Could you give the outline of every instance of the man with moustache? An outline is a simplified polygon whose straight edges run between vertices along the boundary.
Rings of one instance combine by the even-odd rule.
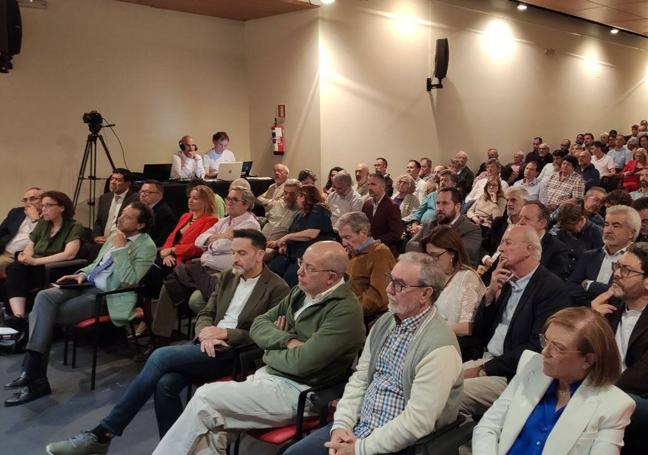
[[[357,193],[364,197],[368,195],[368,186],[369,168],[366,163],[359,163],[356,167],[355,172],[355,176],[356,184],[354,187]]]
[[[640,188],[635,191],[631,192],[630,195],[633,201],[643,197],[648,197],[648,169],[642,169],[639,173],[640,184]]]
[[[164,347],[154,351],[142,370],[110,413],[93,429],[82,433],[66,441],[49,444],[47,448],[48,453],[55,455],[106,453],[113,437],[121,435],[127,426],[153,394],[159,433],[162,438],[182,412],[180,393],[187,386],[195,382],[209,382],[231,373],[233,358],[230,348],[252,342],[249,336],[249,330],[255,317],[269,310],[288,294],[289,288],[282,279],[264,266],[263,259],[266,241],[261,233],[253,229],[242,229],[233,231],[232,248],[232,268],[224,271],[216,291],[212,294],[206,307],[198,314],[195,331],[197,335],[193,343]]]

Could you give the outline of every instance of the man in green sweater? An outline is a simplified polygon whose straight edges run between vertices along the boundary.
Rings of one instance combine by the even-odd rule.
[[[265,350],[263,359],[266,365],[244,382],[225,382],[206,384],[198,389],[180,417],[160,442],[153,454],[185,454],[199,452],[225,454],[227,430],[277,427],[291,423],[295,417],[299,392],[313,386],[331,384],[345,380],[347,370],[365,341],[362,310],[345,276],[348,263],[347,253],[338,242],[322,241],[311,245],[299,261],[298,284],[277,306],[255,319],[250,331],[251,338]]]

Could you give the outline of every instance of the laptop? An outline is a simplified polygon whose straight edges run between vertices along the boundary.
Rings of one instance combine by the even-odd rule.
[[[245,161],[242,163],[242,167],[241,176],[244,177],[248,177],[250,176],[251,168],[252,170],[253,161]]]
[[[162,182],[168,181],[170,178],[172,164],[168,163],[163,164],[145,164],[142,173],[145,180],[151,179],[156,180]]]
[[[218,180],[228,181],[232,181],[236,179],[241,177],[241,173],[243,162],[232,162],[230,163],[221,163],[219,167],[218,176]]]

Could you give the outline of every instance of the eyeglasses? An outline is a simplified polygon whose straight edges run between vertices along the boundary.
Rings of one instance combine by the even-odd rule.
[[[31,202],[35,202],[41,200],[41,198],[39,197],[34,196],[30,197],[21,199],[21,202],[24,203]]]
[[[226,201],[232,203],[242,202],[242,200],[237,198],[226,197]]]
[[[449,250],[444,250],[443,252],[439,253],[427,253],[430,258],[435,261],[438,261],[440,257],[449,252],[447,251]]]
[[[310,264],[306,264],[304,263],[302,258],[298,258],[297,263],[299,268],[304,270],[308,273],[327,272],[338,273],[333,270],[329,269],[316,269],[312,266]]]
[[[618,271],[619,276],[622,278],[627,278],[633,274],[638,275],[644,275],[644,272],[640,271],[634,270],[625,265],[624,265],[617,262],[612,264],[612,271],[614,275]]]
[[[147,195],[152,194],[157,194],[161,192],[157,191],[151,191],[145,190],[141,190],[140,189],[139,194]]]
[[[54,207],[60,206],[59,204],[55,204],[43,203],[42,206],[42,208],[44,208],[48,209]]]
[[[544,334],[540,334],[539,339],[541,347],[544,351],[546,349],[550,352],[561,355],[571,353],[582,353],[578,350],[568,350],[562,346],[558,345],[555,341],[548,340]]]
[[[400,280],[393,278],[390,273],[385,273],[385,276],[388,286],[391,286],[395,293],[399,293],[403,292],[406,288],[427,288],[431,286],[426,285],[409,285],[405,283]]]

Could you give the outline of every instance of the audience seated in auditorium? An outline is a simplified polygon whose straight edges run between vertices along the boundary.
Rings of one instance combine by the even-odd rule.
[[[485,191],[486,184],[488,180],[488,177],[497,177],[501,182],[502,191],[508,189],[508,184],[500,178],[501,164],[494,158],[488,161],[485,172],[481,177],[476,178],[472,189],[469,194],[465,198],[465,203],[467,204],[475,201],[481,197]]]
[[[26,311],[27,296],[31,289],[44,286],[45,264],[49,264],[74,259],[79,250],[83,236],[83,226],[73,219],[75,213],[72,201],[63,193],[56,191],[47,191],[41,194],[41,218],[29,235],[29,239],[23,250],[17,254],[16,261],[7,266],[6,271],[5,291],[12,315],[4,321],[6,325],[21,333],[21,347],[25,344],[28,327]]]
[[[401,256],[392,271],[388,288],[390,311],[378,320],[369,334],[355,373],[351,376],[336,410],[333,422],[289,448],[286,455],[341,454],[366,454],[399,453],[433,431],[456,420],[461,392],[461,365],[456,338],[444,322],[435,304],[435,300],[443,288],[445,278],[431,258],[418,253],[409,253]],[[425,450],[434,450],[433,442]]]
[[[436,203],[436,221],[424,223],[421,228],[416,234],[407,244],[406,251],[415,251],[422,252],[420,242],[423,238],[427,237],[433,228],[439,225],[449,225],[458,233],[462,240],[463,245],[473,266],[476,266],[479,260],[479,254],[482,238],[480,228],[466,217],[460,213],[461,205],[460,192],[455,188],[443,188],[438,191],[438,195]]]
[[[302,185],[310,185],[314,186],[317,181],[317,177],[314,172],[308,169],[304,169],[300,171],[298,175],[298,179]]]
[[[351,212],[360,211],[364,203],[364,199],[353,189],[352,183],[352,177],[343,170],[336,173],[333,179],[331,190],[328,194],[327,199],[327,204],[331,213],[331,222],[335,231],[338,231],[338,221],[340,217],[346,213]]]
[[[585,215],[590,221],[603,228],[604,223],[604,219],[600,212],[603,207],[603,204],[607,195],[606,190],[601,187],[596,186],[592,187],[585,193],[583,207],[584,207]]]
[[[220,164],[235,162],[236,158],[231,150],[227,149],[230,139],[227,133],[220,131],[213,134],[212,139],[213,146],[203,157],[204,178],[213,179],[217,177],[219,170]]]
[[[641,218],[635,209],[625,206],[613,206],[607,209],[603,231],[603,247],[595,250],[585,251],[576,264],[576,268],[569,278],[567,284],[569,288],[569,292],[574,304],[581,306],[590,306],[592,300],[609,289],[613,266],[639,234],[641,229]]]
[[[423,157],[419,160],[421,167],[419,174],[420,178],[427,182],[433,177],[432,170],[432,163],[431,158]]]
[[[263,194],[257,197],[257,201],[263,206],[267,213],[269,211],[278,203],[282,200],[285,182],[288,180],[289,174],[289,168],[285,165],[281,163],[278,163],[273,166],[273,177],[274,181]]]
[[[586,251],[600,248],[604,245],[603,240],[603,231],[601,227],[591,222],[585,215],[584,209],[580,205],[570,204],[562,204],[559,210],[558,220],[557,225],[550,231],[555,234],[556,238],[565,244],[569,250],[570,254],[570,260],[578,260],[582,255]]]
[[[139,191],[139,201],[151,208],[154,214],[154,222],[149,234],[157,247],[162,247],[176,224],[177,220],[168,204],[162,200],[164,193],[164,186],[159,182],[155,180],[146,180],[142,185]]]
[[[631,191],[630,195],[633,201],[643,197],[648,197],[648,169],[642,169],[638,172],[639,184],[635,191]]]
[[[476,173],[475,172],[475,177],[483,178],[483,175],[486,171],[487,165],[489,161],[493,159],[498,160],[499,156],[497,149],[493,148],[489,148],[487,151],[487,160],[481,163]],[[474,184],[474,180],[473,185],[467,190],[470,190]],[[468,193],[463,193],[466,194]]]
[[[464,395],[462,399],[462,409],[470,415],[482,415],[504,390],[509,379],[513,377],[520,357],[524,350],[540,351],[539,335],[547,318],[556,311],[571,305],[564,282],[540,263],[542,248],[536,232],[529,226],[513,226],[505,232],[500,248],[499,263],[484,297],[477,310],[473,327],[473,335],[479,339],[484,347],[483,357],[464,363]]]
[[[374,239],[371,235],[371,225],[366,215],[361,212],[349,212],[340,218],[338,231],[342,244],[349,254],[350,258],[347,272],[350,276],[352,289],[358,298],[363,310],[365,324],[368,326],[387,310],[388,300],[386,290],[388,284],[386,274],[390,272],[396,262],[389,248],[380,241]]]
[[[329,193],[333,190],[333,180],[336,175],[340,172],[345,170],[343,168],[338,166],[334,166],[334,167],[330,169],[328,175],[327,180],[325,185],[322,189],[322,193],[325,198],[327,197]]]
[[[396,183],[395,193],[392,199],[399,208],[401,218],[405,219],[420,206],[419,199],[415,193],[417,185],[412,177],[407,174],[403,174],[398,179],[395,183]],[[418,179],[423,183],[426,188],[428,183],[421,179]],[[424,194],[424,199],[427,199],[427,194]]]
[[[640,233],[636,240],[638,242],[644,242],[648,241],[648,197],[642,197],[633,202],[632,207],[639,213],[641,220],[641,226]]]
[[[355,179],[356,183],[354,187],[355,191],[363,197],[367,196],[368,192],[368,184],[369,168],[366,163],[358,163],[355,170]]]
[[[545,453],[550,454],[603,453],[618,454],[623,442],[623,430],[628,424],[635,405],[629,397],[614,385],[619,375],[619,354],[614,344],[614,336],[603,318],[586,308],[566,308],[549,317],[540,337],[542,354],[527,350],[522,353],[515,376],[502,394],[480,420],[473,433],[472,454],[480,455]]]
[[[263,226],[262,231],[270,243],[275,241],[287,234],[290,226],[297,211],[297,197],[301,183],[296,179],[287,179],[283,186],[281,200],[274,204],[272,208],[266,213],[267,223]],[[270,246],[268,249],[271,250]]]
[[[201,179],[205,177],[205,172],[202,158],[197,152],[198,148],[191,136],[183,136],[178,143],[180,150],[173,155],[172,160],[172,166],[170,176],[171,179],[191,179],[196,178]]]
[[[576,156],[579,166],[577,170],[583,180],[585,192],[589,191],[593,187],[598,186],[600,182],[600,175],[598,170],[592,163],[592,156],[590,152],[586,150],[579,150]]]
[[[7,266],[15,261],[16,253],[24,250],[30,240],[30,235],[33,231],[41,217],[42,205],[42,190],[37,187],[31,187],[24,191],[22,199],[23,206],[11,209],[0,225],[0,275],[4,275]]]
[[[430,192],[418,208],[409,214],[409,215],[402,220],[407,223],[411,223],[407,231],[412,235],[416,234],[421,229],[421,225],[427,222],[435,221],[436,213],[436,201],[438,194],[438,189],[436,191]],[[439,178],[438,188],[449,188],[457,186],[457,174],[447,169],[443,169],[437,174],[438,180]]]
[[[538,163],[535,161],[531,161],[524,166],[523,173],[524,177],[513,184],[513,187],[520,187],[525,189],[528,194],[528,200],[538,200],[544,183],[538,179],[538,168],[537,170]]]
[[[506,164],[502,170],[502,179],[506,181],[510,186],[523,177],[524,161],[524,152],[519,151],[514,153],[513,158],[513,162]]]
[[[497,177],[488,177],[487,184],[483,193],[467,211],[467,217],[476,224],[482,227],[482,232],[487,231],[491,226],[494,219],[502,215],[505,209],[506,201],[501,185],[501,180]]]
[[[427,193],[427,182],[420,177],[421,165],[419,161],[415,160],[408,160],[406,167],[406,173],[413,179],[415,188],[414,193],[419,203],[426,197]],[[397,185],[395,190],[398,191]],[[402,176],[398,178],[400,179]]]
[[[95,316],[95,297],[98,293],[137,285],[154,262],[157,248],[146,232],[153,222],[153,212],[145,205],[138,201],[126,205],[119,217],[116,228],[102,247],[95,261],[74,274],[60,278],[57,283],[90,283],[89,287],[67,289],[55,287],[38,292],[30,317],[30,337],[23,362],[23,370],[19,377],[5,387],[19,389],[13,396],[5,401],[5,406],[16,406],[50,394],[51,390],[46,374],[49,355],[56,324],[69,325]],[[134,315],[136,296],[133,291],[116,295],[107,295],[107,309],[113,323],[119,326],[126,324]],[[51,210],[72,210],[69,198],[65,203],[52,197],[52,191],[43,194],[43,212],[44,224],[48,222]],[[66,220],[68,225],[79,226],[72,220]],[[59,232],[65,229],[65,223]]]
[[[347,253],[339,243],[327,241],[312,244],[300,259],[299,283],[277,306],[255,319],[250,330],[251,339],[265,350],[264,359],[265,365],[243,382],[217,382],[204,385],[198,389],[179,418],[165,435],[155,450],[156,455],[186,454],[196,450],[214,454],[226,454],[226,431],[233,430],[274,427],[288,424],[293,421],[299,393],[313,386],[342,382],[346,380],[347,371],[360,349],[364,340],[364,332],[361,308],[349,284],[344,278],[348,263]]]
[[[130,203],[139,199],[137,193],[130,189],[133,179],[131,172],[127,169],[117,168],[112,173],[109,182],[109,192],[102,194],[99,198],[97,205],[97,215],[92,230],[92,235],[94,243],[102,245],[116,227],[116,222],[123,209]]]
[[[251,191],[238,187],[231,187],[226,200],[228,216],[219,220],[196,237],[194,245],[197,249],[203,252],[198,260],[176,264],[173,274],[167,276],[161,289],[158,302],[153,315],[152,331],[156,338],[153,343],[154,347],[169,343],[177,317],[178,306],[185,303],[194,290],[199,290],[202,295],[203,302],[207,302],[216,287],[220,273],[232,267],[231,243],[233,236],[233,231],[237,229],[252,229],[260,231],[260,226],[251,211],[254,205],[254,196]]]
[[[550,147],[544,143],[542,137],[534,137],[532,141],[532,150],[526,155],[525,159],[525,163],[532,161],[538,162],[538,169],[541,171],[545,166],[553,161],[553,157],[550,152]]]
[[[289,228],[288,233],[276,241],[272,246],[276,248],[279,253],[267,264],[271,270],[284,278],[289,286],[295,286],[298,282],[299,260],[310,245],[321,240],[328,240],[335,238],[329,210],[325,203],[322,195],[318,188],[312,185],[302,185],[297,194],[297,203],[298,211]]]
[[[583,199],[584,195],[584,183],[581,177],[575,170],[578,165],[576,158],[568,156],[563,159],[560,172],[551,176],[546,183],[546,191],[547,197],[545,202],[541,196],[540,202],[544,203],[551,211],[556,210],[561,203],[577,203]]]
[[[224,272],[216,290],[211,296],[207,305],[200,313],[196,321],[196,337],[192,343],[165,347],[155,351],[142,370],[107,416],[93,430],[83,432],[70,440],[49,444],[47,450],[50,455],[61,455],[106,453],[113,436],[120,436],[147,401],[153,394],[159,434],[161,439],[182,412],[183,405],[180,396],[182,390],[193,383],[209,382],[230,374],[233,367],[234,358],[230,348],[250,343],[249,330],[255,317],[269,310],[288,294],[289,288],[282,279],[262,265],[266,241],[263,235],[252,229],[234,230],[232,244],[233,266]]]
[[[494,219],[491,228],[484,237],[482,242],[482,246],[485,252],[490,255],[494,255],[497,251],[505,231],[512,225],[518,224],[520,211],[522,207],[529,199],[529,195],[527,191],[524,187],[519,187],[515,186],[509,189],[505,192],[506,206],[506,214]],[[492,263],[486,264],[489,268]],[[537,163],[532,162],[534,166]]]
[[[378,173],[374,173],[369,176],[369,196],[365,201],[362,210],[367,216],[371,223],[371,232],[373,237],[389,247],[395,257],[398,256],[401,243],[401,239],[404,228],[401,220],[400,211],[398,207],[386,193],[386,184],[384,176]]]
[[[615,335],[616,347],[621,354],[621,375],[616,384],[636,402],[637,407],[631,418],[631,423],[626,432],[626,447],[622,453],[644,453],[646,441],[645,431],[648,426],[648,311],[645,310],[648,303],[648,243],[642,242],[631,245],[614,266],[612,287],[592,301],[592,308],[606,317]]]
[[[387,170],[388,166],[388,163],[386,159],[381,157],[377,157],[374,162],[374,170],[376,174],[382,175],[385,181],[385,191],[388,196],[392,198],[393,192],[393,180],[389,174]]]
[[[442,225],[434,228],[421,242],[421,247],[426,254],[431,257],[445,277],[445,285],[436,300],[435,305],[441,316],[449,325],[458,338],[471,335],[475,311],[484,294],[486,289],[479,276],[472,267],[458,234],[450,226]]]

